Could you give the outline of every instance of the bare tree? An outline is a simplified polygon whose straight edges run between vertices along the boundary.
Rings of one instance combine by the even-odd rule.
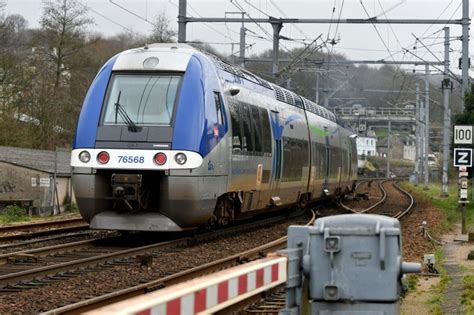
[[[149,38],[150,41],[156,43],[167,43],[174,42],[173,38],[178,33],[170,27],[170,20],[167,16],[164,10],[156,16],[151,36]]]
[[[68,60],[76,55],[83,46],[86,36],[86,27],[94,21],[87,16],[88,8],[79,0],[52,0],[48,1],[43,1],[43,14],[41,20],[42,29],[44,33],[45,41],[48,46],[47,55],[50,60],[54,65],[55,69],[55,88],[59,85],[63,70]]]

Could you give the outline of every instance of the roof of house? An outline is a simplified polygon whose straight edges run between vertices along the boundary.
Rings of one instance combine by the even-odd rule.
[[[21,148],[0,146],[0,161],[49,173],[54,173],[55,163],[55,151],[41,150]],[[59,149],[57,152],[57,173],[65,175],[70,174],[70,160],[71,154],[69,150]]]

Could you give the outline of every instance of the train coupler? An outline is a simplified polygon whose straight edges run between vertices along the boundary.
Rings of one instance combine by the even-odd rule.
[[[111,178],[111,182],[113,194],[114,199],[119,199],[127,201],[138,200],[140,194],[140,190],[142,183],[142,174],[113,174]]]

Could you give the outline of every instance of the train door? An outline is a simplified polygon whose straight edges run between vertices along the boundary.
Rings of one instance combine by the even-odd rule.
[[[346,140],[348,144],[347,148],[348,150],[347,152],[348,158],[347,162],[348,168],[347,182],[350,183],[352,175],[352,142],[350,138],[347,140]]]
[[[332,166],[331,159],[331,148],[329,138],[329,133],[325,132],[325,155],[324,157],[326,162],[325,165],[324,177],[323,188],[323,194],[328,196],[329,192],[329,182],[330,170]],[[326,126],[324,127],[325,131],[329,130]]]
[[[273,136],[272,168],[271,175],[270,183],[271,197],[270,203],[277,206],[281,204],[280,195],[280,187],[282,168],[282,140],[283,126],[280,125],[280,121],[279,112],[276,110],[271,110],[270,114]]]

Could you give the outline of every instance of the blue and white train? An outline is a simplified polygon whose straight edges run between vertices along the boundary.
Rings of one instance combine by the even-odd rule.
[[[71,159],[74,193],[81,214],[92,228],[105,229],[155,231],[180,231],[210,224],[219,224],[292,205],[303,206],[319,199],[345,194],[353,189],[357,174],[357,154],[353,133],[338,123],[333,113],[301,96],[266,81],[247,71],[225,63],[215,57],[183,44],[156,44],[120,53],[109,60],[96,76],[86,96],[78,122]]]

